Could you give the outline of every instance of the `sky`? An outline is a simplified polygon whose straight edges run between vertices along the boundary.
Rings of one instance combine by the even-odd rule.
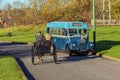
[[[0,9],[5,9],[7,3],[8,5],[8,3],[14,5],[13,2],[16,1],[20,1],[24,3],[28,3],[28,0],[0,0],[3,2],[1,3],[0,1]]]

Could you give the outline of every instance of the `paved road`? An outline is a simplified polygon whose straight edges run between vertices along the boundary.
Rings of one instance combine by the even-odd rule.
[[[2,51],[6,51],[10,53],[9,54],[13,56],[18,57],[17,59],[22,65],[22,69],[23,67],[24,71],[30,80],[120,80],[120,63],[110,60],[102,58],[95,56],[80,56],[68,57],[68,55],[60,53],[59,51],[58,56],[58,60],[60,64],[54,64],[52,57],[53,56],[48,56],[44,57],[44,63],[39,63],[36,65],[32,65],[31,61],[31,57],[30,54],[31,54],[30,50],[31,46],[29,45],[25,45],[11,44],[7,43],[5,46],[1,45],[0,44],[0,48]]]

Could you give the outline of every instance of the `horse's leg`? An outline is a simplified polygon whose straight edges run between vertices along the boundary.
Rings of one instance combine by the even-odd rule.
[[[41,53],[41,62],[43,62],[43,59],[44,53]]]
[[[41,58],[42,58],[40,53],[38,56],[38,58],[41,63]]]
[[[42,52],[40,55],[38,55],[39,60],[42,64],[43,60],[43,54]]]
[[[40,53],[38,56],[39,62],[40,60]]]

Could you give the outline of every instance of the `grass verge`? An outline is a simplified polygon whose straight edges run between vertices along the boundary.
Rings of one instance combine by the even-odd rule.
[[[38,31],[42,31],[45,35],[45,25],[47,24],[42,24],[40,25],[35,26],[27,25],[15,26],[7,28],[0,28],[0,41],[7,41],[22,42],[34,42],[35,40],[36,34]],[[8,35],[8,33],[11,33],[11,36]]]
[[[23,74],[23,73],[17,63],[14,58],[10,57],[0,57],[0,80],[26,80],[24,75]]]

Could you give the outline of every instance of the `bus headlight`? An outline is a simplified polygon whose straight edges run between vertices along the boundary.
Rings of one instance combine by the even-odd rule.
[[[72,44],[72,46],[76,46],[76,44]]]
[[[90,46],[93,46],[93,44],[90,44]]]

